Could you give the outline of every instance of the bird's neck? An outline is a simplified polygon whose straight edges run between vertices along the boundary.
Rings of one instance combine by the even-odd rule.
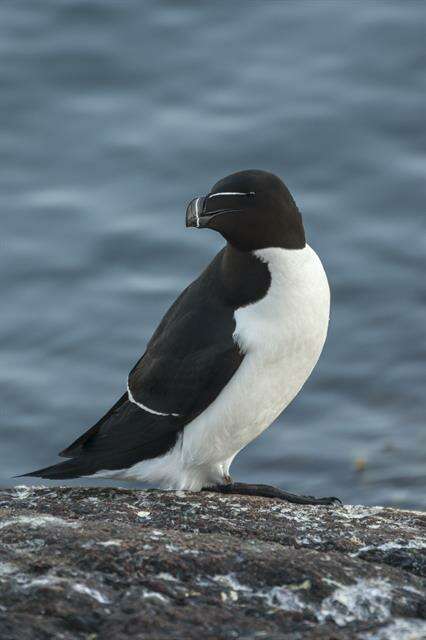
[[[267,292],[269,288],[271,280],[271,276],[267,265],[258,258],[253,252],[240,251],[228,243],[223,251],[220,268],[224,294],[227,302],[236,308],[256,301],[262,298]]]

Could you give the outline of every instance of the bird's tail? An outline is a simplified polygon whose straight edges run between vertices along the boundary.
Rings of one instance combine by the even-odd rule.
[[[84,459],[78,458],[74,458],[49,467],[44,468],[20,475],[15,477],[37,477],[49,479],[68,479],[75,478],[87,475],[91,475],[96,471]]]

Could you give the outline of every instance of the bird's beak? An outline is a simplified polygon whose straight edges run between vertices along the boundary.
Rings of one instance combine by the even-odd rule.
[[[195,197],[188,205],[186,212],[186,227],[194,227],[199,228],[208,227],[214,218],[222,214],[242,212],[242,209],[221,208],[211,211],[207,211],[206,203],[208,196]]]
[[[202,216],[205,208],[206,196],[203,197],[197,197],[192,200],[188,205],[186,212],[186,227],[201,227],[205,226],[205,222],[208,220],[208,216]]]

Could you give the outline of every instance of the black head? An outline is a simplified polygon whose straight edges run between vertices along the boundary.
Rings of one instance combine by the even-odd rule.
[[[280,247],[290,249],[299,249],[305,247],[305,237],[301,215],[287,187],[278,177],[268,172],[257,170],[248,170],[232,174],[216,183],[208,195],[194,199],[189,203],[186,214],[186,225],[199,228],[206,227],[218,231],[233,246],[245,252],[269,247]]]

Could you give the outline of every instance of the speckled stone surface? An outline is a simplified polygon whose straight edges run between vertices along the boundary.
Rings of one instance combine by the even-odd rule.
[[[0,492],[0,640],[84,639],[89,640],[161,639],[192,640],[250,639],[327,640],[414,640],[426,638],[426,605],[425,590],[426,556],[426,514],[373,507],[322,507],[298,506],[261,498],[190,493],[87,488],[18,487]]]

